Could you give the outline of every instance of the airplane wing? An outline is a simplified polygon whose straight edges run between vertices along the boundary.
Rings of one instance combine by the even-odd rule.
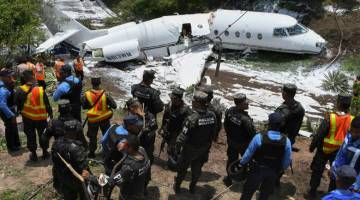
[[[36,53],[40,53],[45,51],[50,48],[58,44],[72,36],[80,31],[81,30],[69,30],[65,32],[59,32],[57,33],[52,37],[47,40],[43,43],[36,49]]]

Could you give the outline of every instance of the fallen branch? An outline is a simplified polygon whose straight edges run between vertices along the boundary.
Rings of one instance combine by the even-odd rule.
[[[226,189],[219,193],[214,197],[209,200],[215,200],[219,198],[220,197],[225,193],[232,187],[235,185],[240,184],[238,183],[233,183],[233,184],[226,188]]]
[[[46,183],[42,184],[35,190],[34,190],[28,198],[26,198],[26,200],[30,200],[37,196],[41,190],[47,187],[48,185],[53,183],[53,178],[50,178]]]

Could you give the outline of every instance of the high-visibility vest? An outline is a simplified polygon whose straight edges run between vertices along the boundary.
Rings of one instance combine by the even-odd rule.
[[[27,93],[27,97],[25,101],[23,110],[21,112],[22,116],[32,120],[37,120],[35,121],[42,120],[46,120],[48,115],[47,114],[46,107],[44,101],[44,89],[41,87],[36,86],[32,88],[32,89],[29,93],[31,86],[27,85],[20,86],[21,89],[26,93]]]
[[[39,80],[44,80],[45,78],[45,73],[44,64],[40,63],[37,63],[35,67],[33,72],[35,75],[36,80],[41,81]]]
[[[77,62],[76,58],[74,61],[74,67],[76,71],[83,71],[83,63],[81,59],[80,58],[80,62]]]
[[[354,117],[349,114],[343,115],[339,115],[335,113],[331,113],[330,116],[330,128],[329,132],[325,138],[324,137],[323,148],[323,152],[327,154],[333,153],[339,149],[344,141],[346,135],[350,128],[351,122]]]
[[[54,65],[55,70],[55,74],[57,79],[61,78],[60,77],[60,71],[61,67],[62,67],[66,64],[64,62],[60,61],[55,61],[55,67]]]
[[[92,108],[88,110],[87,114],[88,120],[90,123],[94,123],[102,121],[108,119],[112,116],[113,112],[108,108],[106,95],[103,92],[103,90],[90,90],[84,93],[87,100]],[[95,101],[99,98],[100,96],[100,98],[96,104],[97,105],[94,105]]]

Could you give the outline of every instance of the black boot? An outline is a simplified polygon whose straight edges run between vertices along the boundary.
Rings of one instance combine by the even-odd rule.
[[[180,190],[181,182],[175,180],[177,179],[175,178],[173,186],[173,191],[174,189],[175,194],[179,194],[180,192]]]
[[[191,194],[195,194],[196,190],[196,182],[194,182],[192,181],[189,185],[189,190]]]
[[[232,185],[232,181],[230,177],[226,176],[223,178],[223,183],[228,187]]]
[[[45,149],[43,149],[42,157],[40,157],[44,160],[48,158],[49,158],[50,155],[49,154],[47,150]]]
[[[30,153],[29,160],[33,162],[34,162],[38,161],[38,157],[37,156],[36,151],[34,151]]]

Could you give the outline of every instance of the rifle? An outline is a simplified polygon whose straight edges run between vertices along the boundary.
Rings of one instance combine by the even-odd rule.
[[[89,110],[93,108],[95,105],[96,107],[96,105],[99,101],[105,92],[105,91],[104,89],[100,96],[96,99],[95,103],[90,107],[92,108],[89,108]],[[84,128],[88,120],[88,116],[87,116],[82,126]]]

